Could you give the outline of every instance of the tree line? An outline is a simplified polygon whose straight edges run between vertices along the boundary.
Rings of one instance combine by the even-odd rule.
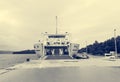
[[[101,42],[95,41],[94,43],[87,46],[87,52],[88,54],[97,55],[104,55],[106,53],[110,53],[110,51],[115,51],[115,44],[114,40],[115,40],[113,36],[112,38],[107,40],[103,42]],[[118,36],[116,37],[117,47],[117,53],[120,53],[120,36]],[[80,53],[86,52],[86,47],[82,48],[77,52]]]
[[[18,51],[12,53],[14,54],[35,54],[35,50],[24,50],[22,51]]]

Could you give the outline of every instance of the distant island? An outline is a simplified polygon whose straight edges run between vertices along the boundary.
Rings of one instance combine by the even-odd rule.
[[[0,50],[0,54],[35,54],[35,50],[27,50],[15,51],[10,51],[4,50]]]
[[[35,50],[24,50],[22,51],[18,51],[12,53],[14,54],[35,54]]]
[[[114,38],[113,36],[112,38],[107,40],[103,42],[101,42],[95,41],[94,43],[87,46],[87,52],[88,54],[97,55],[104,55],[106,53],[110,53],[110,51],[115,51],[115,47]],[[117,52],[120,53],[120,36],[117,36],[116,40],[117,42]],[[86,46],[85,48],[82,48],[77,52],[80,53],[86,52]]]

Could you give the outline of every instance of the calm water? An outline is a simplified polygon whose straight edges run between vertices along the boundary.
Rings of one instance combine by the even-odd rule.
[[[26,58],[35,59],[37,59],[37,56],[34,54],[0,54],[0,69],[2,69],[8,67],[9,67],[16,64],[25,62],[26,60]]]

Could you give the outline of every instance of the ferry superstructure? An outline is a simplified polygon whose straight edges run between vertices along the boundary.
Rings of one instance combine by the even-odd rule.
[[[46,32],[42,34],[42,41],[41,39],[38,43],[37,42],[34,46],[35,51],[38,56],[38,57],[42,57],[48,55],[54,56],[57,55],[58,56],[67,55],[72,57],[72,55],[77,54],[79,48],[79,44],[71,43],[70,36],[71,35],[67,32],[63,34],[49,34]]]

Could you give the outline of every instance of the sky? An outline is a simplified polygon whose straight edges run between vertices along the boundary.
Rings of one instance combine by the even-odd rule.
[[[120,36],[120,0],[0,0],[0,50],[18,50],[29,49],[33,49],[33,45],[41,38],[41,33],[47,32],[50,33],[55,33],[56,23],[55,16],[58,16],[58,33],[62,33],[69,32],[72,36],[72,42],[81,44],[80,45],[80,49],[81,48],[86,46],[86,40],[88,45],[93,43],[96,39],[98,42],[102,42],[114,36],[114,29],[116,29],[116,34]]]

